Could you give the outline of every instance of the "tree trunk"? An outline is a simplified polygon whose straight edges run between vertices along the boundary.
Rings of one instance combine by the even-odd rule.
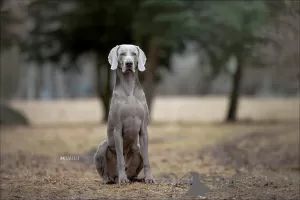
[[[229,98],[229,108],[227,114],[226,121],[229,122],[234,122],[236,121],[236,117],[239,100],[239,91],[242,79],[243,71],[243,59],[239,58],[237,58],[237,67],[235,72],[233,76],[232,83],[232,87],[231,92]]]
[[[35,89],[36,87],[36,94],[35,99],[42,99],[42,95],[44,88],[44,79],[43,74],[44,74],[43,72],[45,68],[45,65],[41,63],[38,63],[38,66],[36,67],[37,73],[36,80],[35,85],[36,83]]]
[[[21,78],[20,77],[20,73],[23,78],[25,78],[24,73],[24,68],[22,65],[20,57],[20,49],[18,45],[14,44],[12,44],[12,46],[7,49],[1,48],[0,63],[0,98],[2,99],[6,99],[6,100],[14,98],[19,87]],[[3,27],[4,26],[1,26],[1,32]],[[3,41],[2,39],[1,42]]]
[[[108,120],[108,117],[110,105],[111,94],[110,79],[111,81],[111,71],[109,67],[107,67],[107,72],[106,85],[104,93],[102,100],[104,109],[104,113],[102,121],[105,122],[109,121]]]
[[[153,100],[155,93],[155,71],[157,67],[158,63],[159,50],[159,46],[155,42],[153,39],[150,43],[149,47],[148,56],[148,64],[145,72],[145,76],[144,83],[143,83],[146,99],[147,102],[150,115],[150,119],[151,117],[151,113]]]
[[[36,64],[30,63],[30,66],[28,66],[28,69],[26,77],[26,82],[27,88],[26,95],[28,100],[32,100],[35,99],[36,95],[36,84],[37,74],[38,66],[37,68]]]
[[[96,65],[97,75],[97,91],[98,97],[101,101],[103,108],[103,117],[101,120],[103,123],[107,122],[108,118],[109,110],[110,106],[111,92],[110,82],[111,78],[111,72],[109,67],[107,67],[107,71],[106,84],[105,88],[102,87],[101,78],[101,67],[99,64],[97,67]]]
[[[64,78],[64,74],[62,70],[58,68],[55,68],[55,78],[56,88],[56,92],[57,92],[55,96],[59,99],[61,99],[65,98],[65,91]],[[49,88],[48,90],[50,91]]]

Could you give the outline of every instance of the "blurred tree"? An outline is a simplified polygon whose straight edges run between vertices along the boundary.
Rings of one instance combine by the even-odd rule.
[[[32,2],[30,1],[24,2],[20,2],[12,0],[1,0],[0,3],[1,11],[0,9],[1,19],[0,17],[1,30],[0,34],[1,38],[1,51],[12,46],[14,44],[12,43],[17,43],[25,39],[27,36],[31,27],[28,18],[26,7],[28,5]]]
[[[73,59],[75,59],[84,52],[90,51],[95,52],[98,58],[97,75],[98,79],[97,84],[97,90],[98,96],[102,101],[104,113],[102,121],[107,121],[110,103],[110,99],[112,93],[110,84],[111,80],[111,72],[107,59],[110,49],[119,44],[133,43],[132,32],[132,27],[134,15],[139,5],[139,1],[133,0],[118,1],[116,0],[107,0],[101,1],[91,0],[88,2],[84,2],[79,0],[75,0],[76,9],[65,18],[67,26],[65,33],[69,36],[62,41],[65,52],[70,53]],[[106,77],[106,83],[104,86],[100,79],[101,67],[105,67],[107,72]]]
[[[134,39],[135,43],[143,48],[147,56],[147,69],[144,73],[142,78],[146,97],[149,109],[151,113],[153,97],[155,96],[155,85],[160,78],[158,67],[161,66],[166,67],[170,71],[169,65],[171,55],[174,51],[180,53],[184,51],[185,47],[184,38],[185,40],[184,26],[183,26],[188,13],[186,9],[186,3],[181,0],[162,1],[156,0],[142,0],[134,21],[133,28]]]
[[[24,1],[2,0],[0,2],[0,26],[1,30],[0,35],[0,62],[1,60],[0,69],[0,124],[19,124],[28,125],[29,123],[22,113],[15,109],[10,106],[9,102],[13,97],[17,90],[20,78],[21,62],[19,49],[18,44],[26,39],[28,33],[31,27],[26,10],[26,6],[32,1],[22,2]]]
[[[63,2],[42,0],[38,0],[28,8],[33,19],[35,19],[36,25],[31,34],[31,40],[23,44],[23,50],[28,53],[28,59],[36,61],[41,64],[47,60],[53,63],[58,63],[62,56],[69,56],[69,63],[61,69],[66,70],[73,68],[78,69],[75,62],[78,57],[84,53],[91,51],[96,52],[99,63],[97,67],[98,79],[98,96],[102,99],[103,105],[105,111],[109,110],[110,88],[110,71],[108,70],[106,85],[101,87],[100,74],[100,68],[105,62],[110,49],[119,42],[131,41],[130,32],[128,32],[129,26],[119,26],[123,23],[126,24],[129,16],[124,13],[131,10],[124,9],[124,5],[114,6],[115,1],[98,1],[92,0],[85,2],[78,0],[67,0]],[[107,119],[107,111],[105,113],[104,120]],[[114,15],[120,10],[120,15]],[[120,21],[120,24],[113,24],[116,22]],[[122,32],[124,34],[118,34]]]
[[[146,74],[141,74],[142,85],[144,84],[150,111],[154,94],[155,85],[161,78],[157,72],[158,66],[169,67],[169,59],[172,52],[178,49],[182,49],[183,43],[178,33],[183,19],[176,16],[184,4],[180,0],[166,1],[138,0],[126,0],[122,1],[114,0],[105,0],[101,1],[93,0],[86,1],[76,0],[67,0],[63,2],[54,1],[37,0],[30,8],[30,14],[36,19],[36,25],[32,33],[32,39],[24,45],[24,51],[29,52],[29,59],[41,62],[45,60],[51,60],[56,63],[64,53],[71,56],[71,61],[75,61],[79,56],[86,52],[95,52],[98,58],[98,95],[102,100],[103,106],[105,113],[103,121],[107,121],[111,94],[110,80],[111,74],[110,68],[107,65],[107,57],[112,47],[119,44],[133,43],[139,45],[145,52],[148,58]],[[105,67],[107,72],[107,77],[105,86],[101,85],[100,75],[101,67]],[[39,50],[44,48],[44,52]]]
[[[253,60],[253,53],[257,44],[264,44],[270,42],[274,42],[270,39],[259,36],[259,30],[266,24],[269,15],[269,11],[264,1],[226,1],[220,2],[196,1],[190,5],[190,9],[194,12],[189,21],[189,27],[185,30],[189,30],[192,39],[198,41],[200,45],[206,53],[212,68],[211,78],[216,77],[221,71],[228,71],[226,65],[231,57],[235,58],[236,62],[236,66],[233,71],[232,82],[232,88],[229,97],[229,103],[226,121],[235,121],[237,111],[239,95],[239,89],[242,82],[244,67],[250,64]]]
[[[273,79],[273,88],[283,94],[288,95],[299,93],[299,81],[300,77],[299,70],[300,61],[299,56],[299,39],[300,29],[299,25],[300,15],[300,1],[286,1],[285,4],[279,3],[282,1],[275,1],[273,6],[268,5],[270,10],[273,14],[269,24],[264,28],[261,34],[277,42],[281,48],[273,50],[274,48],[272,45],[260,46],[257,52],[257,56],[261,60],[268,60],[268,66],[273,68],[274,74],[272,78]],[[278,8],[274,6],[278,4]]]
[[[173,0],[166,1],[156,0],[91,0],[87,1],[77,0],[54,1],[42,0],[36,0],[29,9],[31,14],[36,20],[36,25],[31,38],[24,46],[24,50],[29,53],[29,59],[40,61],[49,60],[57,63],[62,55],[69,55],[72,62],[85,52],[95,52],[98,59],[98,95],[102,100],[105,113],[103,121],[107,121],[111,91],[110,82],[111,72],[107,64],[107,56],[111,48],[118,44],[131,43],[139,45],[145,52],[148,58],[146,71],[140,74],[145,91],[150,112],[152,107],[152,100],[155,94],[155,85],[160,79],[159,70],[162,65],[168,68],[171,54],[176,51],[184,50],[186,40],[193,40],[198,42],[209,58],[212,71],[212,79],[221,72],[227,70],[226,64],[231,57],[235,58],[237,62],[232,78],[232,90],[229,97],[230,102],[227,117],[227,121],[235,121],[240,87],[242,79],[244,67],[251,64],[254,60],[253,54],[258,45],[272,41],[259,35],[259,30],[264,26],[270,15],[270,11],[272,7],[272,14],[279,12],[275,4],[266,4],[264,0],[252,1],[225,1],[221,2],[207,1],[195,1]],[[100,77],[101,67],[106,67],[106,85],[101,85]]]
[[[28,18],[26,10],[26,4],[21,2],[19,3],[16,1],[2,0],[0,3],[1,8],[0,12],[1,16],[0,21],[1,26],[0,39],[1,62],[0,71],[1,71],[0,78],[0,85],[1,99],[10,99],[16,91],[18,86],[19,81],[20,65],[19,52],[18,43],[25,39],[29,31],[30,27],[28,23]],[[11,59],[12,56],[15,56],[15,58]]]

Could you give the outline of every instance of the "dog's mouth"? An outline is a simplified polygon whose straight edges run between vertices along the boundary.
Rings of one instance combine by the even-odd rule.
[[[133,72],[133,70],[131,69],[127,69],[126,68],[125,73]]]

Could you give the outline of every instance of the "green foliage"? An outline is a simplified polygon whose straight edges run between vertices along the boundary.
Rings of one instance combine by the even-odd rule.
[[[213,77],[223,70],[226,63],[231,56],[248,57],[251,53],[254,45],[263,41],[261,38],[256,35],[259,30],[265,23],[269,14],[269,13],[264,1],[250,1],[243,0],[239,1],[224,1],[220,2],[196,1],[188,7],[193,13],[189,19],[185,30],[188,30],[191,39],[198,41],[201,46],[205,51],[210,61],[212,67]]]
[[[134,41],[138,44],[144,49],[146,54],[148,53],[149,43],[150,40],[155,40],[155,43],[160,47],[159,60],[160,65],[165,67],[169,67],[169,61],[171,54],[175,51],[180,52],[184,50],[184,36],[185,34],[183,28],[184,21],[186,13],[184,1],[180,0],[161,1],[157,0],[142,0],[141,3],[137,13],[136,13],[134,22],[133,23],[133,27]]]
[[[187,40],[197,41],[207,54],[210,59],[214,74],[218,74],[231,55],[238,55],[244,57],[250,56],[253,48],[257,43],[265,42],[265,39],[257,36],[257,31],[264,25],[270,14],[269,4],[262,0],[250,1],[245,0],[235,1],[196,1],[174,0],[91,0],[87,1],[77,0],[65,0],[64,4],[74,4],[74,8],[64,12],[60,11],[63,3],[59,1],[36,0],[30,8],[31,13],[37,20],[37,25],[32,34],[33,39],[28,41],[26,45],[26,51],[30,52],[30,59],[40,60],[47,59],[58,60],[63,53],[70,54],[74,60],[84,52],[93,51],[97,53],[101,62],[106,63],[107,55],[113,46],[124,43],[134,43],[140,46],[148,55],[149,44],[153,39],[160,48],[158,65],[168,67],[171,54],[175,51],[183,51]],[[45,31],[43,27],[46,23],[60,22],[60,27]],[[53,46],[54,42],[59,42],[59,48],[52,47],[52,53],[42,54],[40,49]],[[57,11],[51,15],[44,11]]]
[[[0,51],[2,51],[23,40],[26,36],[29,28],[28,29],[27,23],[28,21],[26,11],[26,2],[24,5],[24,2],[20,2],[17,4],[12,3],[6,0],[0,0],[0,27],[1,25],[0,33],[0,37],[1,41],[0,46],[1,47]]]
[[[63,4],[72,4],[76,6],[68,11],[60,11],[63,3],[56,1],[37,0],[30,7],[31,16],[36,19],[36,26],[31,34],[32,39],[27,41],[23,46],[24,51],[29,52],[28,59],[41,61],[47,59],[57,63],[62,54],[69,54],[74,61],[79,55],[85,52],[92,51],[97,53],[102,63],[106,63],[107,55],[112,47],[118,44],[129,43],[134,43],[140,45],[143,50],[147,53],[150,38],[156,38],[162,50],[159,59],[159,64],[163,66],[169,66],[169,59],[173,51],[183,49],[182,33],[178,33],[176,30],[182,22],[182,17],[177,15],[178,11],[182,10],[182,1],[177,0],[169,1],[129,0],[120,1],[118,0],[104,0],[100,1],[96,0],[83,1],[79,0],[66,0]],[[61,24],[55,29],[47,29],[46,32],[44,26],[56,22]],[[59,43],[59,48],[51,47],[55,41]],[[45,11],[49,11],[52,10],[53,15],[44,15]],[[48,53],[46,54],[39,50],[48,48]]]
[[[30,37],[26,41],[21,44],[22,49],[27,55],[27,59],[36,61],[40,63],[44,62],[45,60],[49,60],[53,62],[58,62],[61,55],[61,51],[60,47],[61,45],[60,40],[62,40],[62,33],[61,29],[62,25],[60,18],[62,14],[59,5],[58,1],[36,0],[30,4],[28,8],[29,16],[35,20],[35,26],[30,33]]]

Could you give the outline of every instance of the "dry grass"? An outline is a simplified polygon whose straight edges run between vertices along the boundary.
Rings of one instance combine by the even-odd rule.
[[[71,155],[82,155],[92,149],[96,148],[100,141],[106,137],[106,126],[62,127],[38,127],[26,128],[22,127],[1,129],[1,176],[3,181],[1,183],[1,193],[2,199],[46,198],[50,199],[73,198],[102,198],[106,197],[113,198],[119,197],[130,198],[149,198],[147,199],[178,197],[187,191],[187,186],[179,187],[174,187],[170,183],[165,184],[161,181],[164,174],[172,173],[180,177],[190,171],[196,171],[201,173],[216,172],[225,175],[229,175],[233,173],[234,169],[227,169],[222,166],[217,165],[213,157],[205,157],[200,161],[198,151],[210,145],[217,145],[222,142],[230,140],[250,132],[279,132],[299,130],[298,124],[289,123],[290,124],[252,125],[236,125],[222,124],[208,125],[158,125],[149,127],[150,136],[149,155],[154,175],[159,181],[160,185],[148,185],[141,183],[133,183],[127,186],[109,185],[103,185],[93,166],[82,162],[59,160],[60,156]],[[293,141],[296,138],[288,138]]]

